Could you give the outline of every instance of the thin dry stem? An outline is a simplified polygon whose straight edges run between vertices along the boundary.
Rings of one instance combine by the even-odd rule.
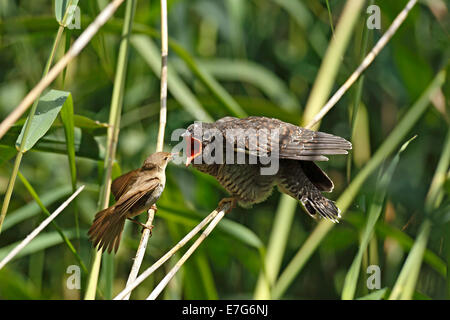
[[[72,46],[62,58],[53,67],[25,97],[20,103],[0,124],[0,138],[2,138],[9,129],[31,105],[37,98],[56,78],[64,69],[81,51],[89,42],[92,38],[114,13],[124,0],[115,0],[109,4],[77,39]]]
[[[195,236],[199,232],[212,220],[218,215],[221,210],[226,210],[230,207],[223,206],[222,208],[217,208],[206,217],[184,237],[177,244],[155,263],[147,269],[137,278],[131,284],[127,284],[126,288],[115,297],[114,300],[120,300],[122,299],[147,278],[163,264],[169,259],[181,248]]]
[[[164,137],[167,118],[167,71],[168,49],[168,38],[167,15],[167,4],[166,0],[161,0],[160,4],[161,8],[161,62],[160,107],[160,117],[158,134],[156,151],[159,152],[163,151]],[[127,286],[135,281],[144,257],[147,245],[150,235],[150,229],[144,229],[140,242],[127,282]],[[148,209],[148,218],[146,223],[147,227],[152,225],[155,213],[154,209]],[[131,294],[131,290],[123,299],[128,300]]]
[[[122,36],[119,48],[119,53],[118,57],[111,102],[109,118],[109,124],[107,136],[107,144],[104,162],[104,167],[103,184],[100,191],[99,198],[99,209],[105,209],[108,205],[110,195],[111,177],[112,167],[115,155],[120,128],[120,118],[123,101],[122,102],[125,83],[125,78],[127,63],[127,59],[129,48],[129,34],[131,29],[134,13],[136,1],[129,0],[125,10],[125,19],[122,31]],[[87,288],[85,295],[85,300],[94,300],[96,292],[102,257],[102,250],[97,250],[95,253],[88,279]]]
[[[218,224],[224,216],[226,212],[226,208],[227,204],[220,211],[204,231],[194,243],[163,279],[151,293],[146,300],[152,300],[156,299],[161,292],[175,275],[180,268],[187,260]]]
[[[345,93],[354,83],[367,68],[392,37],[406,18],[409,12],[417,2],[417,0],[410,0],[405,7],[394,20],[386,32],[379,40],[373,48],[367,55],[359,66],[340,88],[336,92],[308,124],[306,128],[310,129],[322,119],[335,105],[342,97]]]
[[[126,287],[130,286],[136,279],[145,254],[150,234],[150,230],[146,228],[143,232],[133,263],[126,285]],[[153,222],[155,211],[151,208],[148,212],[148,219],[146,223],[147,226],[151,226]],[[125,295],[124,300],[130,299],[131,291]]]
[[[84,184],[74,193],[62,204],[48,217],[36,228],[18,245],[0,262],[0,270],[10,261],[25,247],[49,224],[59,215],[80,192],[84,189]]]
[[[160,107],[160,122],[158,136],[157,147],[157,151],[163,151],[164,133],[167,120],[167,73],[168,51],[168,38],[167,15],[167,5],[166,0],[161,0],[161,76],[160,99],[161,104]]]

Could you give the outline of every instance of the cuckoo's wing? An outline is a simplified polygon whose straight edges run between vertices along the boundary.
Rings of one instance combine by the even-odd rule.
[[[216,121],[216,126],[222,133],[226,141],[235,145],[236,152],[244,152],[258,156],[265,155],[278,154],[280,158],[288,159],[312,161],[325,161],[329,159],[324,155],[347,154],[347,150],[352,148],[352,144],[343,138],[329,134],[310,130],[293,125],[274,118],[258,117],[250,117],[243,119],[230,117],[226,117]],[[241,143],[239,146],[238,140],[236,137],[241,137]]]
[[[289,125],[289,129],[280,136],[280,157],[290,159],[314,161],[325,161],[329,159],[324,155],[347,154],[352,147],[351,143],[343,138],[326,133],[314,131],[292,125]]]
[[[323,170],[319,167],[312,161],[299,161],[304,173],[313,184],[321,191],[328,192],[332,192],[334,185],[332,181]]]

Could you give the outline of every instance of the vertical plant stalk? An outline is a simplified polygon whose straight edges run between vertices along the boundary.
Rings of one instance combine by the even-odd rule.
[[[314,116],[320,109],[320,108],[326,101],[331,90],[340,65],[341,65],[341,58],[344,54],[346,48],[363,5],[365,1],[357,0],[347,0],[337,25],[335,35],[331,40],[315,81],[304,111],[302,124],[308,124]],[[306,127],[311,128],[310,124]]]
[[[330,26],[332,32],[333,38],[334,36],[334,32],[335,34],[333,23],[333,19],[331,9],[329,4],[329,0],[326,0],[326,3],[328,14]]]
[[[39,101],[40,93],[36,98],[31,108],[30,113],[26,122],[25,125],[24,131],[18,152],[16,156],[12,172],[9,180],[1,210],[0,217],[0,231],[1,233],[2,226],[8,210],[10,201],[21,162],[24,152],[24,148],[25,144],[38,103]],[[43,78],[47,75],[51,65],[64,30],[64,26],[60,26],[55,37],[51,51],[45,67],[43,73]]]
[[[351,128],[351,132],[350,141],[352,141],[355,133],[356,124],[357,116],[361,102],[362,92],[364,81],[364,75],[361,75],[356,85],[355,96],[350,120]],[[360,54],[360,61],[366,57],[367,53],[368,46],[369,40],[369,33],[370,33],[368,28],[364,28],[365,23],[363,23],[362,48]],[[352,164],[353,156],[353,151],[350,151],[347,160],[347,181],[350,181]],[[370,0],[368,5],[373,5],[375,0]]]
[[[211,232],[214,229],[224,216],[226,211],[223,207],[217,215],[211,222],[204,231],[194,243],[163,279],[151,293],[147,298],[147,300],[155,300],[169,282],[175,275],[180,268]]]
[[[122,39],[120,45],[111,103],[107,141],[107,145],[104,163],[104,170],[103,183],[100,191],[99,200],[99,210],[105,209],[109,203],[111,179],[112,166],[115,156],[120,126],[120,119],[123,101],[126,73],[128,61],[129,43],[136,4],[136,0],[127,0],[124,23],[122,33]],[[94,258],[88,280],[87,291],[86,289],[85,300],[94,300],[97,286],[102,253],[101,250],[95,250]]]
[[[410,0],[405,7],[394,20],[388,29],[376,44],[358,67],[346,81],[312,119],[305,128],[312,129],[334,106],[359,77],[367,68],[392,37],[406,18],[408,14],[417,2],[417,0]],[[316,113],[318,103],[314,101],[314,105],[310,108]],[[306,119],[309,120],[312,112],[305,115]],[[306,108],[305,112],[310,109]],[[317,82],[318,86],[319,82]]]
[[[367,270],[367,266],[369,265],[369,246],[375,238],[374,233],[375,227],[381,215],[386,196],[386,193],[394,172],[400,159],[401,153],[406,149],[410,142],[416,138],[415,136],[403,144],[403,145],[390,163],[383,171],[381,169],[377,180],[374,195],[369,208],[367,217],[359,242],[360,243],[358,251],[346,275],[341,296],[342,300],[353,300],[357,289],[358,279],[360,275],[360,270]]]
[[[269,238],[267,250],[264,261],[265,268],[260,272],[255,291],[254,298],[258,300],[266,299],[270,299],[271,295],[270,291],[277,278],[287,243],[289,234],[297,205],[297,202],[291,198],[283,195],[280,200],[275,216],[271,233]]]
[[[446,267],[446,281],[447,299],[450,300],[450,223],[448,222],[447,221],[445,228],[444,244],[445,252],[444,250],[445,255]],[[450,180],[450,169],[447,174],[447,180]]]
[[[60,206],[36,228],[18,245],[0,262],[0,270],[10,261],[26,246],[49,224],[53,221],[76,196],[84,189],[84,184],[73,194]]]
[[[388,300],[410,300],[414,292],[415,285],[418,278],[424,252],[426,248],[432,225],[432,221],[427,218],[423,223],[421,227],[414,243],[402,268],[390,295]]]
[[[9,129],[31,105],[37,98],[56,78],[65,68],[82,50],[89,42],[98,31],[111,17],[124,0],[115,0],[108,4],[104,9],[96,18],[77,39],[66,54],[51,68],[46,76],[41,79],[38,83],[25,97],[19,104],[0,124],[0,138],[2,138]]]
[[[161,14],[161,66],[160,89],[160,114],[159,127],[157,141],[156,152],[160,152],[163,151],[165,129],[167,120],[167,78],[168,56],[168,33],[167,10],[167,0],[160,0]],[[127,286],[134,282],[138,275],[139,270],[143,260],[150,235],[150,229],[144,229],[141,238],[126,285]],[[155,213],[154,209],[148,209],[148,218],[146,224],[148,226],[152,226]],[[123,299],[128,300],[131,294],[131,290]]]
[[[167,120],[167,79],[168,57],[168,33],[167,10],[167,4],[166,0],[161,0],[161,66],[161,76],[160,101],[161,105],[159,127],[157,143],[157,152],[163,151],[164,138],[165,128]]]
[[[389,299],[411,299],[413,295],[419,274],[424,254],[432,226],[431,214],[433,213],[433,210],[437,209],[443,199],[439,195],[445,181],[450,162],[450,130],[449,130],[446,137],[442,153],[437,167],[428,193],[425,202],[425,210],[426,218],[421,227],[416,240],[408,256],[393,288]]]

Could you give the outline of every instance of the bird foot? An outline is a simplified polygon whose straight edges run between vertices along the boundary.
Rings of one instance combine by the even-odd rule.
[[[235,199],[237,198],[230,197],[228,198],[224,198],[219,202],[218,206],[221,210],[227,203],[230,203],[230,207],[224,212],[227,214],[232,211],[232,209],[236,207],[237,200]]]
[[[155,211],[155,213],[156,213],[158,209],[156,205],[157,204],[153,204],[150,208],[150,209]]]
[[[154,227],[153,225],[149,226],[148,226],[144,224],[142,224],[142,228],[143,227],[141,231],[142,234],[146,228],[147,229],[150,231],[149,237],[152,237],[152,230]]]
[[[143,233],[145,229],[148,229],[150,232],[150,238],[152,235],[152,230],[154,227],[153,225],[149,226],[147,226],[147,225],[140,222],[134,219],[130,218],[127,218],[131,221],[141,226],[142,228],[141,233]]]

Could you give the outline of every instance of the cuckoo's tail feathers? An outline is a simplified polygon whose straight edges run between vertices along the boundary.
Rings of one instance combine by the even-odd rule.
[[[320,195],[313,197],[303,197],[299,199],[308,214],[314,218],[318,218],[317,213],[318,213],[320,217],[327,219],[333,222],[338,223],[341,217],[340,213],[340,209],[334,204],[334,202]]]

